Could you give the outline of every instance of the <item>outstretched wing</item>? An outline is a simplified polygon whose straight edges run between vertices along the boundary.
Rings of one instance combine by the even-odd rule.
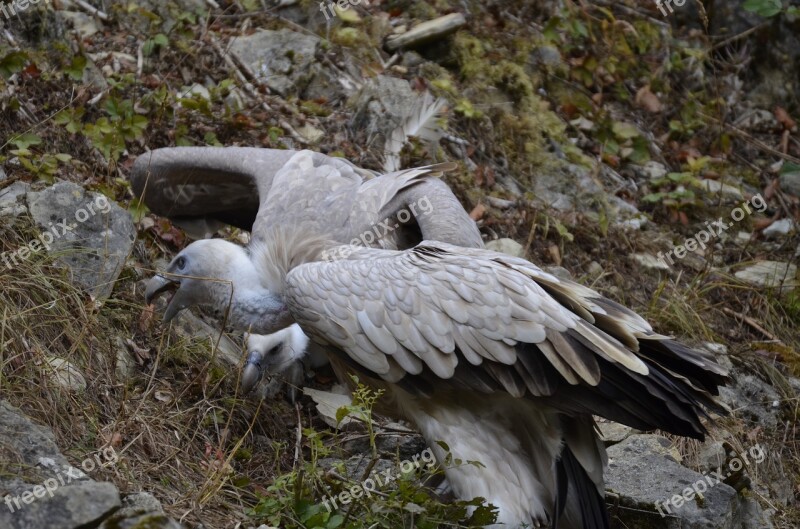
[[[285,298],[298,323],[313,340],[338,350],[357,368],[416,392],[431,393],[449,388],[485,392],[504,391],[514,396],[544,399],[549,405],[570,413],[593,413],[643,429],[661,428],[681,435],[700,436],[705,431],[698,417],[704,406],[717,409],[711,396],[725,379],[725,371],[703,355],[653,332],[649,324],[638,315],[583,286],[554,278],[527,261],[484,250],[459,248],[448,244],[426,241],[411,250],[400,252],[365,249],[354,250],[346,260],[310,263],[294,268],[287,276]]]
[[[393,219],[402,209],[413,214],[412,223],[388,234],[386,246],[406,248],[420,241],[422,237],[473,247],[482,247],[480,235],[473,222],[447,186],[436,178],[423,178],[453,168],[449,163],[406,170],[376,178],[372,172],[357,167],[345,159],[332,157],[317,152],[235,147],[177,147],[159,149],[140,155],[134,164],[130,176],[134,193],[156,214],[171,218],[183,226],[200,226],[199,231],[208,231],[217,221],[251,231],[257,239],[274,225],[304,226],[309,233],[328,236],[343,243],[377,228],[379,235],[386,230],[377,224]],[[435,211],[445,220],[434,222],[428,213]]]

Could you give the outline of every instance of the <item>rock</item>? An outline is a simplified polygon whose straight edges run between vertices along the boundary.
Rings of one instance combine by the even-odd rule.
[[[660,270],[667,271],[671,269],[665,261],[650,254],[635,253],[631,255],[631,258],[641,266],[648,269],[655,270]]]
[[[563,63],[561,53],[558,48],[545,45],[539,45],[529,54],[529,60],[533,66],[541,66],[553,68],[561,66]]]
[[[725,197],[737,200],[743,200],[744,196],[738,188],[721,182],[716,180],[706,179],[700,180],[700,187],[704,189],[710,193],[715,195],[720,194]]]
[[[21,181],[17,181],[8,186],[0,190],[0,217],[8,216],[12,217],[16,217],[21,215],[27,213],[28,209],[24,201],[26,195],[30,189],[30,184]]]
[[[636,175],[641,178],[649,180],[653,180],[665,177],[669,170],[662,164],[654,160],[650,160],[643,165],[645,166],[633,165],[631,167]]]
[[[182,529],[182,526],[165,515],[161,503],[149,493],[141,492],[128,495],[122,501],[122,507],[100,525],[99,529]]]
[[[22,415],[20,411],[4,401],[0,401],[0,450],[3,454],[4,464],[3,471],[0,475],[0,490],[6,494],[0,513],[0,527],[11,529],[73,529],[96,526],[102,519],[121,505],[117,489],[110,483],[100,483],[90,479],[81,471],[70,465],[55,445],[52,432],[48,429],[33,423]]]
[[[574,280],[571,273],[565,268],[560,266],[542,266],[543,270],[548,273],[560,279],[570,281]]]
[[[75,283],[88,290],[95,298],[102,299],[108,297],[133,247],[136,231],[129,213],[104,195],[86,192],[82,187],[70,182],[62,182],[38,192],[27,192],[27,200],[30,214],[43,231],[39,238],[28,245],[32,251],[35,243],[39,250],[43,245],[48,251],[57,255],[56,262],[70,269]]]
[[[252,34],[236,38],[231,45],[231,51],[242,63],[247,65],[263,83],[276,93],[284,97],[291,95],[305,97],[305,90],[316,76],[320,75],[320,71],[313,68],[317,51],[320,41],[319,37],[285,29],[276,31],[262,30]],[[325,95],[331,100],[338,88],[331,84],[330,91]]]
[[[702,344],[703,348],[712,353],[719,364],[730,371],[733,369],[733,365],[728,354],[728,348],[723,344],[708,342]]]
[[[117,337],[115,350],[116,352],[115,373],[118,381],[124,383],[136,375],[137,365],[136,361],[128,349],[127,345],[121,337]]]
[[[101,31],[99,24],[102,24],[99,20],[84,13],[76,11],[64,11],[60,10],[56,12],[56,16],[62,18],[83,40],[90,37]]]
[[[743,114],[741,117],[734,122],[735,126],[753,132],[773,132],[781,129],[781,125],[773,114],[773,113],[766,110],[758,109],[752,109]]]
[[[520,243],[508,238],[500,238],[502,239],[493,240],[486,243],[486,248],[490,250],[502,253],[516,257],[524,258],[524,248]]]
[[[780,239],[788,235],[792,232],[796,231],[797,226],[793,219],[789,218],[785,218],[774,222],[764,229],[762,232],[766,239]]]
[[[770,288],[779,288],[783,291],[789,291],[794,289],[798,285],[797,278],[797,266],[793,264],[774,261],[761,261],[735,272],[735,277],[740,280],[755,286]]]
[[[732,385],[720,387],[720,398],[732,411],[732,415],[740,417],[752,424],[768,428],[775,428],[778,423],[778,416],[779,408],[773,404],[779,402],[781,397],[773,387],[753,375],[741,375],[736,377]]]
[[[696,456],[697,466],[697,470],[701,472],[707,473],[722,467],[726,464],[728,459],[727,452],[723,442],[708,439],[701,446]]]
[[[367,138],[380,144],[385,144],[387,136],[396,128],[402,124],[409,115],[409,110],[419,107],[424,96],[414,91],[407,80],[382,75],[378,75],[366,83],[356,95],[353,102],[355,109],[351,122],[351,127],[355,130],[363,131]]]
[[[59,386],[66,390],[78,393],[85,391],[87,384],[84,376],[81,372],[75,365],[64,359],[55,357],[48,357],[45,362],[49,365],[46,369],[52,381]]]
[[[794,171],[781,174],[779,178],[779,182],[781,190],[797,197],[800,197],[800,171]]]
[[[596,261],[591,261],[587,267],[586,272],[590,275],[595,277],[601,275],[604,271],[603,267]]]
[[[622,527],[644,527],[655,529],[740,529],[746,527],[757,527],[764,520],[760,509],[754,509],[729,486],[711,477],[693,471],[680,465],[676,460],[669,440],[661,436],[639,434],[633,435],[608,449],[609,463],[606,475],[606,490],[619,496],[617,501],[620,508],[610,507],[611,516],[619,517]]]
[[[604,419],[598,417],[596,421],[601,433],[601,438],[606,446],[609,446],[620,442],[624,440],[634,433],[634,429],[625,425]]]

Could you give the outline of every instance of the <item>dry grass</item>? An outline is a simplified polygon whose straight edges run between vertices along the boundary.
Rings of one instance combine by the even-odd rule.
[[[294,439],[294,412],[279,400],[265,407],[236,396],[238,371],[230,371],[214,363],[209,344],[177,337],[158,326],[140,331],[141,292],[136,289],[134,270],[125,270],[112,298],[99,306],[71,283],[65,271],[53,266],[53,258],[37,253],[13,269],[0,270],[0,394],[37,422],[53,429],[59,447],[75,466],[104,447],[113,446],[120,458],[116,465],[91,473],[94,479],[112,481],[124,492],[147,490],[161,499],[170,515],[193,524],[202,523],[209,527],[228,527],[256,502],[254,491],[271,482],[273,475],[293,466],[285,446]],[[54,383],[48,357],[64,358],[84,373],[87,390],[76,394]],[[12,250],[31,239],[36,231],[23,219],[0,230],[1,251]],[[116,370],[117,356],[126,339],[132,339],[143,352],[131,378],[120,377]]]

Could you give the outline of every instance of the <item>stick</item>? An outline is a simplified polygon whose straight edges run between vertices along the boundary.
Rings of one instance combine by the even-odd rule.
[[[740,313],[734,311],[729,308],[723,307],[723,312],[732,316],[751,326],[753,328],[763,334],[764,336],[781,344],[784,344],[780,339],[762,327],[757,321],[752,318]]]

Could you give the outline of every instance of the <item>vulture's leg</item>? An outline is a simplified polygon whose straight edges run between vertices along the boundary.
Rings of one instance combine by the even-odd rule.
[[[560,529],[582,529],[608,526],[601,521],[584,521],[582,513],[588,501],[578,502],[578,494],[586,495],[591,508],[606,513],[601,494],[602,480],[595,482],[596,476],[602,476],[603,460],[597,448],[592,430],[576,433],[566,430],[581,430],[580,425],[565,424],[562,416],[546,407],[541,407],[530,401],[499,394],[477,395],[472,393],[438,394],[424,400],[401,392],[396,401],[405,416],[411,419],[425,438],[443,467],[446,453],[435,441],[441,440],[449,445],[453,461],[460,458],[462,465],[445,468],[445,475],[457,498],[467,500],[480,496],[499,508],[497,523],[492,529],[516,527],[526,523],[533,527],[549,527],[558,519]],[[471,464],[466,461],[479,461],[482,466]],[[567,495],[559,494],[560,484]],[[569,453],[564,451],[564,446],[571,447]],[[559,505],[564,510],[558,513]]]

